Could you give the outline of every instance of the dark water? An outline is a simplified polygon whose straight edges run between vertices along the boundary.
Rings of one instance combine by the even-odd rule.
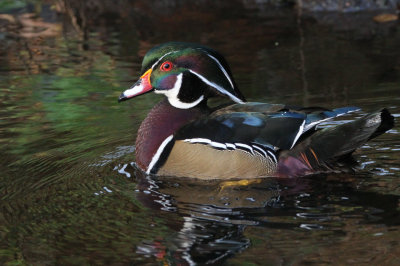
[[[55,13],[57,8],[36,1],[34,6],[17,2],[10,9],[0,5],[0,128],[0,265],[84,265],[169,264],[173,265],[214,264],[243,265],[341,264],[400,265],[400,140],[399,136],[400,96],[400,26],[398,22],[375,23],[371,13],[300,15],[290,7],[271,8],[266,5],[236,2],[230,6],[203,4],[165,3],[152,6],[140,1],[112,11],[119,16],[87,17],[86,24],[74,22],[74,17]],[[134,169],[134,141],[139,124],[153,105],[160,100],[160,96],[149,94],[122,104],[116,103],[120,92],[132,84],[138,76],[142,56],[152,45],[171,40],[199,42],[223,52],[231,66],[240,89],[251,101],[332,107],[356,105],[364,110],[345,118],[349,120],[385,106],[395,115],[397,123],[394,129],[365,145],[354,154],[360,165],[355,173],[320,175],[288,180],[263,179],[243,186],[229,186],[222,182],[198,182],[146,177]],[[13,14],[17,22],[3,14]]]

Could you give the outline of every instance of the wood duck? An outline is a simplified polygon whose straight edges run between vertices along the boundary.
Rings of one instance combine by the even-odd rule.
[[[141,124],[137,134],[135,155],[137,166],[147,174],[205,179],[218,179],[253,178],[270,176],[293,177],[333,170],[356,149],[369,140],[392,128],[394,124],[393,116],[385,109],[364,116],[351,122],[323,129],[317,129],[318,123],[358,110],[356,107],[346,107],[330,110],[323,108],[307,108],[291,107],[279,104],[247,102],[236,86],[229,67],[223,56],[214,50],[197,44],[176,42],[169,42],[151,49],[145,56],[142,65],[142,75],[134,85],[120,95],[119,102],[153,91],[167,97],[155,105]],[[218,96],[228,98],[233,104],[212,108],[207,105],[207,99]]]

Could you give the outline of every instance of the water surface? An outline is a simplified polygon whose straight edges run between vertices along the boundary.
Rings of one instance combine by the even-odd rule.
[[[239,88],[250,101],[333,107],[352,105],[362,107],[361,111],[343,118],[349,120],[386,106],[398,120],[400,113],[400,28],[398,22],[379,24],[372,20],[373,14],[309,14],[301,17],[291,8],[271,8],[262,4],[243,5],[235,2],[228,8],[223,4],[160,6],[136,5],[126,16],[101,18],[84,26],[75,25],[71,18],[58,15],[46,4],[17,7],[1,11],[18,19],[20,25],[1,15],[0,54],[0,199],[0,264],[16,265],[168,264],[177,265],[205,264],[255,265],[308,264],[378,264],[395,265],[400,263],[400,156],[399,126],[365,145],[354,154],[359,164],[356,173],[320,175],[288,180],[263,179],[248,185],[230,187],[220,182],[195,182],[179,179],[147,177],[134,168],[134,142],[139,125],[153,105],[161,99],[159,95],[149,94],[121,104],[116,103],[120,92],[130,86],[138,77],[142,57],[153,45],[172,40],[199,42],[221,51],[227,58]],[[324,125],[331,126],[338,122],[333,121]]]

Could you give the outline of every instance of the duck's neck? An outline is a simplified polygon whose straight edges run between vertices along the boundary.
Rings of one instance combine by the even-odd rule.
[[[137,165],[142,169],[146,171],[153,157],[164,140],[175,132],[181,127],[187,123],[205,114],[207,114],[208,110],[205,103],[190,109],[178,109],[169,104],[168,100],[165,99],[155,105],[141,124],[137,134],[136,145],[136,150],[135,152]]]

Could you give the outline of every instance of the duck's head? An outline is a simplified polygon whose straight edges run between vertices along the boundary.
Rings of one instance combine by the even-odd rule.
[[[142,63],[142,74],[138,81],[130,88],[122,93],[119,98],[119,102],[153,91],[156,93],[163,94],[167,97],[170,104],[176,108],[185,109],[191,108],[213,96],[222,96],[227,97],[237,103],[241,103],[245,101],[244,97],[237,88],[233,79],[228,65],[223,57],[217,52],[211,49],[197,44],[174,42],[170,42],[158,46],[150,50],[145,56]]]

